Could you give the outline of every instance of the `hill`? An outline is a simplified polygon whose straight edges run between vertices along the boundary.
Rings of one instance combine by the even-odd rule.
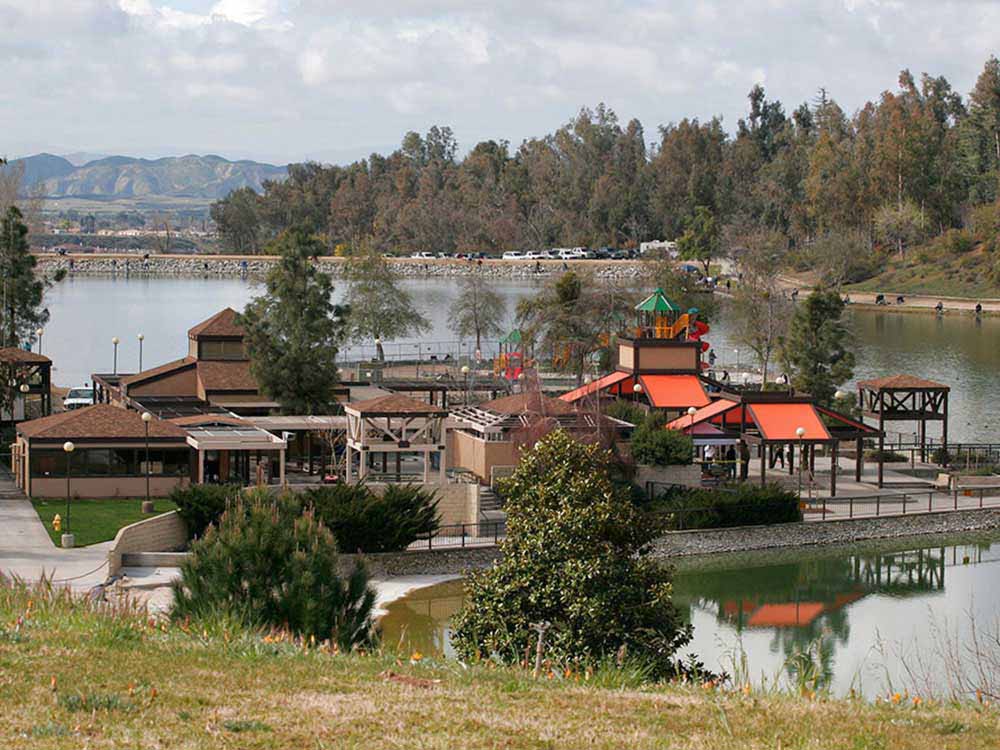
[[[76,167],[67,159],[49,154],[40,154],[18,160],[12,164],[24,163],[25,184],[29,186],[42,185],[44,194],[50,198],[94,198],[106,200],[142,197],[172,197],[214,200],[224,197],[234,189],[249,187],[259,191],[266,180],[283,180],[287,175],[287,168],[251,161],[230,161],[215,155],[190,155],[149,160],[123,156],[108,156]]]

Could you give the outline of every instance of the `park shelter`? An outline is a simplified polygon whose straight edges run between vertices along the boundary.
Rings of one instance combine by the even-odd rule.
[[[146,489],[146,425],[140,413],[105,404],[98,404],[21,423],[17,428],[17,436],[12,448],[12,466],[17,484],[29,497],[66,497],[68,480],[71,496],[84,498],[143,497]],[[190,481],[192,456],[184,428],[164,420],[154,418],[148,425],[150,491],[153,496],[166,496],[176,487],[185,485]],[[74,443],[74,451],[68,455],[62,448],[66,442]]]
[[[243,419],[214,415],[205,415],[175,419],[173,423],[183,427],[187,434],[186,441],[196,453],[197,469],[194,480],[199,483],[224,484],[229,483],[245,485],[256,484],[270,484],[272,479],[276,479],[278,484],[284,487],[287,441]]]
[[[941,447],[946,452],[948,441],[948,401],[950,389],[947,385],[909,375],[896,375],[858,382],[858,401],[864,418],[878,420],[879,441],[878,446],[878,487],[884,487],[884,439],[886,422],[918,422],[918,443],[921,461],[926,462],[927,422],[941,422]]]
[[[20,422],[33,416],[47,416],[51,414],[51,375],[52,363],[49,358],[37,353],[14,347],[0,348],[0,367],[3,371],[3,375],[11,380],[6,386],[14,388],[11,413],[0,413],[0,424],[5,423]],[[28,386],[27,393],[22,393],[20,388],[23,384]],[[38,408],[34,411],[30,405],[32,401],[37,402]]]
[[[358,459],[359,466],[357,479],[362,480],[371,474],[375,458],[381,457],[383,474],[388,473],[388,455],[395,455],[395,476],[401,476],[400,459],[407,454],[416,454],[422,458],[422,483],[431,483],[431,465],[436,465],[439,484],[446,482],[446,439],[444,422],[447,412],[440,407],[399,394],[389,394],[372,399],[344,405],[344,410],[347,417],[346,461],[346,481],[351,482],[354,476],[354,458]]]

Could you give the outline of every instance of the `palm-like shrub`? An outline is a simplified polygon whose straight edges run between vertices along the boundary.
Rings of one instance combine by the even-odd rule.
[[[673,653],[690,639],[690,629],[683,624],[671,598],[671,573],[646,556],[652,530],[641,519],[626,490],[617,488],[608,477],[609,455],[596,446],[580,444],[561,430],[555,430],[523,457],[517,470],[501,487],[507,505],[507,535],[500,560],[490,569],[472,574],[468,582],[466,601],[453,623],[453,644],[463,658],[485,657],[505,663],[518,663],[537,640],[530,625],[548,621],[552,626],[546,636],[546,656],[558,663],[595,663],[625,651],[632,657],[646,661],[657,675],[671,674],[674,668]]]
[[[376,594],[368,587],[368,574],[362,564],[357,562],[346,579],[339,574],[337,546],[332,534],[309,509],[302,511],[299,499],[285,496],[276,499],[263,491],[236,500],[223,514],[217,526],[210,526],[202,539],[193,543],[190,555],[181,567],[181,579],[174,584],[175,601],[172,616],[177,619],[231,616],[251,626],[285,628],[302,637],[329,640],[345,650],[369,644],[373,636],[371,614]]]
[[[381,495],[362,484],[354,485],[342,484],[313,488],[303,493],[303,503],[314,508],[317,518],[333,532],[341,551],[372,553],[398,551],[405,549],[416,540],[433,533],[439,526],[436,494],[416,485],[387,485]]]

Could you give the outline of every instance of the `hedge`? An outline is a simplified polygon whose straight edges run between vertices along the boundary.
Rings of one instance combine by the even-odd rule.
[[[657,498],[647,509],[664,530],[722,528],[740,526],[765,525],[798,522],[803,519],[798,496],[776,484],[763,485],[740,484],[734,486],[716,489],[673,488]]]

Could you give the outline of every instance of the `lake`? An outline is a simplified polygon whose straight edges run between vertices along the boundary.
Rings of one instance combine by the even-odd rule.
[[[119,337],[119,371],[132,372],[138,367],[138,333],[144,333],[143,365],[150,367],[186,355],[186,330],[226,306],[240,309],[263,289],[257,282],[232,278],[73,277],[65,279],[49,291],[46,300],[52,316],[42,341],[43,353],[54,359],[54,383],[65,386],[85,383],[93,372],[111,372],[113,355],[112,337]],[[995,439],[994,431],[1000,424],[1000,406],[993,396],[1000,391],[1000,319],[989,317],[977,323],[969,316],[945,316],[942,320],[928,314],[910,314],[857,309],[850,311],[857,357],[857,378],[906,372],[952,385],[950,435],[953,440],[980,441]],[[425,342],[455,342],[447,324],[448,307],[457,294],[456,280],[429,278],[402,282],[434,327]],[[717,352],[719,366],[749,362],[751,354],[734,346],[730,336],[729,312],[724,305],[707,338]],[[496,280],[493,286],[507,298],[512,318],[515,301],[537,289],[537,285],[522,281]],[[414,339],[387,345],[388,354],[415,351]],[[340,301],[344,286],[337,283],[334,297]]]
[[[972,640],[972,625],[995,634],[1000,620],[1000,535],[953,538],[912,544],[863,544],[849,550],[816,548],[780,553],[754,553],[680,561],[674,579],[674,601],[694,628],[693,642],[681,652],[696,654],[711,669],[738,675],[743,670],[756,685],[798,686],[800,673],[812,686],[844,696],[854,691],[870,698],[905,688],[923,695],[947,692],[956,658],[944,656],[958,644],[958,659],[970,664],[966,650]],[[462,581],[453,581],[417,591],[389,606],[382,622],[385,646],[432,655],[454,656],[449,643],[448,620],[462,604]],[[991,668],[995,670],[1000,648],[993,646]]]

